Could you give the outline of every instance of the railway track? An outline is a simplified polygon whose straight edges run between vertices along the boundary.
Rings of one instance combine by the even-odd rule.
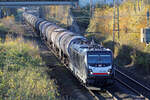
[[[147,87],[143,85],[139,82],[125,74],[117,69],[115,69],[115,73],[116,71],[115,76],[115,80],[116,80],[128,88],[141,97],[147,99],[145,100],[149,100],[150,98],[150,89]]]
[[[108,91],[106,90],[101,91],[93,90],[88,90],[94,98],[96,100],[108,100],[106,99],[113,100],[118,100],[115,96]]]

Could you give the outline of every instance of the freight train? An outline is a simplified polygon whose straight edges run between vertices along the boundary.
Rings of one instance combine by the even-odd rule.
[[[37,17],[32,14],[31,14],[24,12],[23,15],[23,17],[28,24],[35,29],[38,34],[45,42],[55,53],[61,59],[66,66],[67,64],[67,68],[71,70],[71,71],[83,84],[90,85],[97,85],[106,84],[106,83],[111,81],[112,83],[115,74],[113,73],[115,73],[113,65],[113,54],[111,50],[103,47],[103,46],[100,45],[93,42],[89,42],[86,37],[79,35],[81,34],[74,33],[70,31],[60,27],[44,19]]]

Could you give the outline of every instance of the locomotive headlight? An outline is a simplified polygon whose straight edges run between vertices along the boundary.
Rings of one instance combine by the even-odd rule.
[[[92,69],[89,69],[88,72],[89,74],[93,74],[93,73]]]
[[[112,73],[112,69],[109,69],[108,72],[108,74],[111,74]]]

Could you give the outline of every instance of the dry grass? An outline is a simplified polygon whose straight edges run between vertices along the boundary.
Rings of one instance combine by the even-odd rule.
[[[0,19],[0,30],[5,31],[11,33],[24,34],[25,34],[25,31],[23,27],[20,23],[16,22],[14,16],[8,16],[2,19]]]
[[[15,99],[28,100],[26,99],[35,100],[47,100],[49,99],[56,100],[56,96],[58,96],[57,88],[53,80],[49,79],[49,76],[46,71],[49,69],[46,67],[42,67],[44,63],[43,62],[40,56],[38,51],[38,47],[33,46],[32,43],[24,43],[22,39],[11,40],[10,38],[7,38],[6,42],[4,44],[0,43],[0,99],[4,100],[5,99],[10,99],[17,100]]]

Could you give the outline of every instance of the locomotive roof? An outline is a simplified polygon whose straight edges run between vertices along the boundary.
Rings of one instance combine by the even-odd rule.
[[[72,47],[73,49],[80,53],[84,53],[88,51],[112,51],[109,49],[105,48],[102,46],[98,44],[90,45],[91,44],[82,43],[84,44],[78,43],[80,44],[73,44]]]

